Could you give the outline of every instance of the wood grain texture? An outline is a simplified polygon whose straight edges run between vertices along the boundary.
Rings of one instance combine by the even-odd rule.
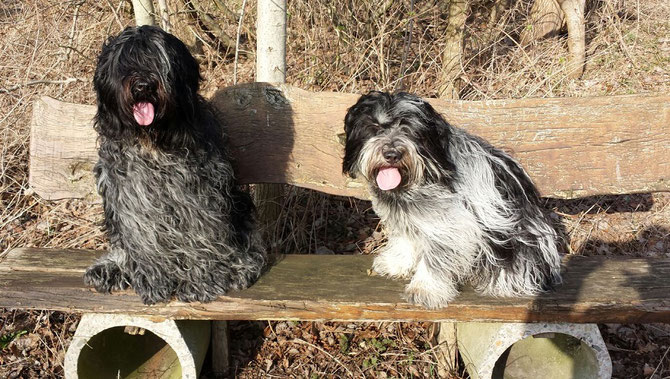
[[[545,196],[569,198],[599,194],[614,194],[670,190],[670,95],[630,95],[607,97],[469,101],[429,100],[450,122],[484,138],[518,158]],[[364,184],[342,177],[341,170],[343,121],[346,111],[359,97],[354,94],[321,92],[313,93],[286,85],[252,83],[225,88],[214,94],[212,101],[227,128],[239,180],[243,183],[288,183],[333,194],[368,198]],[[31,136],[30,184],[38,194],[47,199],[78,197],[96,198],[90,168],[97,158],[95,150],[96,137],[90,122],[96,108],[89,106],[64,103],[45,97],[35,103]]]
[[[98,201],[99,197],[95,191],[94,179],[92,171],[93,166],[97,159],[96,134],[93,128],[92,119],[95,113],[95,106],[66,103],[47,97],[43,97],[34,102],[31,122],[29,182],[31,187],[42,197],[49,200],[67,198],[87,198]]]
[[[127,291],[108,295],[97,293],[83,285],[82,277],[84,270],[101,252],[45,249],[16,249],[11,251],[4,262],[0,263],[0,307],[30,309],[49,309],[73,312],[125,313],[176,319],[249,320],[283,319],[304,320],[387,320],[400,321],[415,320],[448,321],[573,322],[624,322],[631,323],[670,322],[670,259],[591,257],[574,257],[564,262],[564,284],[555,291],[535,298],[519,298],[509,299],[480,297],[467,288],[447,309],[428,310],[405,303],[402,298],[404,283],[366,274],[373,257],[336,255],[290,255],[282,257],[252,288],[225,296],[208,304],[172,302],[154,306],[143,305],[135,294]]]

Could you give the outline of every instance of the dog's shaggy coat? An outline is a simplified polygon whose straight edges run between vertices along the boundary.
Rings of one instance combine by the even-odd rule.
[[[405,291],[409,301],[431,308],[444,307],[457,296],[459,284],[470,282],[479,293],[497,296],[519,296],[536,294],[560,282],[560,261],[555,230],[541,208],[538,191],[520,165],[507,154],[484,141],[448,124],[426,101],[407,93],[391,94],[371,91],[349,109],[345,119],[346,142],[343,172],[354,177],[359,173],[368,181],[374,209],[387,230],[388,243],[374,261],[373,269],[381,274],[393,277],[412,277]]]
[[[225,147],[223,132],[207,103],[198,94],[200,78],[198,65],[181,40],[155,27],[144,26],[128,28],[105,43],[100,54],[94,79],[98,105],[95,128],[99,135],[99,160],[94,169],[98,190],[103,199],[105,217],[104,226],[110,239],[110,251],[87,270],[84,282],[103,292],[132,287],[146,304],[168,301],[174,296],[181,301],[210,301],[232,289],[245,289],[258,278],[265,260],[265,253],[255,228],[254,207],[249,196],[236,187],[232,168]]]

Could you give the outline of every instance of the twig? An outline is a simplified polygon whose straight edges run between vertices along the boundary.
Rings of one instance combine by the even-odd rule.
[[[237,69],[239,50],[239,46],[241,30],[245,9],[246,4],[246,0],[243,0],[241,7],[240,15],[238,23],[237,33],[236,37],[235,52],[234,63],[233,84],[237,84]]]
[[[226,48],[232,48],[234,44],[232,40],[210,15],[201,8],[199,1],[193,0],[189,2],[193,8],[196,12],[197,16],[200,20],[219,40]]]
[[[411,42],[413,28],[415,15],[414,16],[414,11],[415,1],[411,0],[410,8],[410,12],[411,16],[409,20],[409,25],[405,32],[405,37],[403,53],[401,63],[399,74],[400,74],[400,79],[396,88],[396,91],[405,89],[404,81],[405,73],[405,67],[409,49]]]
[[[111,0],[107,0],[107,3],[111,9],[114,17],[119,27],[121,31],[124,27],[118,15],[118,9],[115,9],[112,3],[111,4]]]
[[[70,50],[76,53],[80,56],[80,58],[84,59],[90,62],[95,62],[95,57],[91,57],[90,55],[87,55],[83,52],[76,48],[72,46],[64,45],[59,44],[58,47]],[[49,72],[60,65],[60,63],[65,59],[61,59],[55,63],[58,63],[49,68]]]
[[[74,39],[76,32],[76,26],[79,14],[79,11],[81,7],[84,3],[86,1],[82,0],[75,5],[75,9],[73,17],[73,20],[68,40],[68,44],[69,46],[73,46]],[[70,60],[70,50],[66,50],[66,59]]]
[[[523,53],[522,54],[526,59],[537,77],[542,77],[541,73],[537,71],[536,62],[534,62],[520,43],[508,33],[504,30],[501,29],[501,32],[516,45],[517,49],[521,49],[519,50]]]
[[[586,211],[581,214],[579,218],[573,225],[575,225],[569,235],[571,237],[573,236],[572,235],[577,229],[579,225],[584,219],[589,212],[599,204],[603,197],[601,195]]]
[[[79,81],[83,81],[82,79],[76,78],[70,78],[62,80],[37,80],[19,84],[6,88],[0,88],[0,92],[6,93],[8,94],[10,92],[20,88],[40,84],[68,84]]]
[[[661,359],[660,359],[659,363],[656,367],[654,371],[651,375],[650,378],[653,378],[656,373],[660,367],[662,365],[663,361],[667,355],[670,350],[670,348],[669,346]]]
[[[291,342],[305,344],[314,348],[315,348],[328,356],[346,370],[346,371],[351,377],[355,377],[353,373],[338,359],[320,347],[305,341],[296,338],[291,341]]]
[[[276,336],[277,335],[273,327],[272,326],[271,321],[269,320],[267,320],[268,326],[269,327],[271,332]]]
[[[219,0],[214,0],[214,2],[219,9],[222,10],[225,15],[229,20],[233,21],[237,20],[237,15],[229,8],[225,5],[223,1]]]
[[[20,210],[20,212],[19,212],[13,216],[8,218],[5,222],[0,225],[0,229],[3,229],[4,227],[12,222],[17,219],[21,217],[28,211],[38,204],[37,201],[29,206]]]
[[[226,18],[227,18],[232,21],[237,21],[238,18],[236,14],[229,9],[221,0],[214,0],[214,1],[218,8],[222,10]],[[242,27],[248,35],[252,37],[251,38],[255,39],[256,37],[254,30],[249,28],[246,26]]]
[[[554,87],[564,79],[568,78],[568,74],[566,74],[566,70],[565,66],[564,66],[549,75],[545,76],[545,78],[528,91],[523,97],[526,98],[531,97],[536,92],[541,89],[544,84],[557,77],[562,74],[557,84],[549,87],[549,93],[553,92]],[[589,63],[594,60],[594,59],[604,55],[609,51],[603,50],[602,52],[590,55],[588,59]],[[547,90],[544,96],[542,97],[546,97]],[[609,49],[613,47],[608,47],[605,49]]]
[[[615,16],[617,13],[612,4],[607,3],[607,6],[610,10],[611,14],[609,18],[612,25],[611,26],[615,31],[622,51],[633,67],[633,68],[637,69],[638,67],[634,59],[627,46],[622,33],[621,32],[620,27],[621,23],[614,21]],[[635,42],[637,42],[637,32],[636,37]],[[637,21],[639,26],[639,17]]]

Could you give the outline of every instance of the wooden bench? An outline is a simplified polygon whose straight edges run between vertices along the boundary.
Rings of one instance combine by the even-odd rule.
[[[480,297],[467,289],[446,309],[428,310],[405,303],[401,298],[404,282],[368,275],[372,257],[357,255],[288,255],[277,258],[267,273],[252,287],[207,304],[173,302],[151,306],[143,305],[132,291],[101,295],[83,285],[82,272],[102,252],[96,251],[20,248],[9,251],[0,264],[0,308],[45,309],[75,312],[122,313],[172,319],[245,320],[285,319],[300,320],[394,320],[549,322],[593,323],[612,322],[646,323],[670,321],[670,259],[590,257],[570,256],[564,262],[564,284],[556,291],[533,298],[497,299]],[[592,98],[500,100],[475,102],[430,100],[449,121],[509,150],[526,168],[544,196],[562,198],[670,190],[670,95],[634,95]],[[367,198],[364,184],[341,176],[343,118],[347,108],[354,103],[358,95],[338,93],[312,93],[288,86],[257,83],[225,88],[214,95],[212,101],[226,124],[241,183],[287,183],[336,195]],[[98,202],[90,169],[97,158],[96,137],[90,123],[95,107],[61,102],[44,97],[34,104],[30,146],[30,186],[44,199],[84,198]]]

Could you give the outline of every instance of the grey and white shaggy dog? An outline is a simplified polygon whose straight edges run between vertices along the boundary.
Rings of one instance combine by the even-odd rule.
[[[232,167],[226,151],[223,131],[208,105],[198,93],[200,78],[198,63],[180,40],[156,27],[128,27],[105,43],[100,54],[94,78],[98,109],[95,118],[95,128],[99,135],[99,160],[94,169],[98,191],[103,198],[105,227],[110,241],[110,252],[89,267],[84,276],[85,282],[103,293],[132,287],[146,304],[169,301],[173,296],[182,301],[210,301],[230,290],[246,288],[258,278],[265,261],[265,253],[255,226],[255,209],[249,195],[236,187]]]
[[[560,258],[557,248],[557,234],[541,208],[538,191],[520,165],[507,154],[477,137],[450,125],[423,99],[407,93],[390,94],[381,92],[372,92],[363,96],[349,109],[345,119],[346,140],[343,172],[353,177],[360,173],[368,182],[374,209],[387,230],[388,243],[374,260],[373,270],[384,276],[412,278],[405,290],[408,301],[430,308],[444,307],[457,296],[461,284],[469,283],[481,294],[506,297],[538,294],[560,282]]]

